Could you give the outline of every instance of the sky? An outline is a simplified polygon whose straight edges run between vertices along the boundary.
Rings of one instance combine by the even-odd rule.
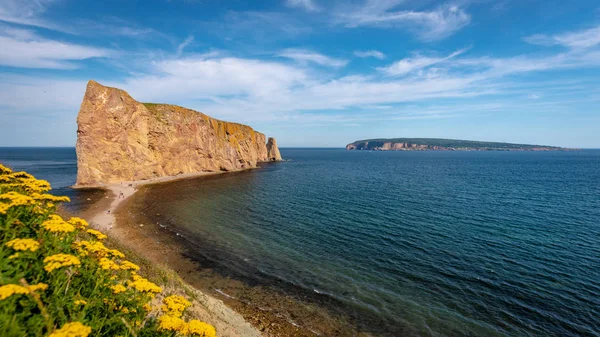
[[[445,1],[415,0],[266,0],[255,1],[227,0],[108,0],[100,1],[68,0],[0,0],[0,146],[74,146],[76,141],[76,117],[89,79],[128,91],[137,101],[175,104],[201,111],[215,118],[248,124],[269,136],[276,137],[281,147],[340,147],[362,138],[428,137],[510,142],[584,148],[600,148],[600,3],[596,0],[467,0]]]

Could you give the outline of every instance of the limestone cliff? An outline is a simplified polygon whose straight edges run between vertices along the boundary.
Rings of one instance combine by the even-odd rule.
[[[350,150],[394,151],[425,151],[429,150],[446,151],[455,151],[459,150],[470,151],[558,151],[571,150],[553,146],[508,143],[496,142],[447,139],[431,138],[394,138],[392,139],[372,139],[356,141],[347,145],[345,149]]]
[[[141,103],[136,101],[125,91],[100,85],[90,80],[77,119],[78,126],[76,147],[78,170],[76,187],[93,186],[135,180],[141,180],[187,173],[237,170],[256,167],[259,161],[281,160],[274,138],[267,151],[266,136],[245,125],[217,120],[199,112],[174,105]]]
[[[270,137],[268,140],[266,147],[267,147],[267,156],[270,161],[281,161],[282,159],[280,152],[277,146],[277,144],[275,138]]]

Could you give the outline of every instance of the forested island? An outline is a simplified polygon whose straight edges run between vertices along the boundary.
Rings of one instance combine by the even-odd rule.
[[[573,150],[565,148],[553,146],[524,144],[462,140],[430,138],[393,138],[389,139],[375,139],[361,140],[351,143],[346,146],[346,150],[361,150],[384,151],[424,151],[428,150],[449,151],[556,151]]]

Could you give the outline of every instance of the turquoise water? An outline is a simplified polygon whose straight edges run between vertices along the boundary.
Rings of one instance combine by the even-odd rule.
[[[557,152],[367,152],[336,149],[282,149],[282,155],[292,161],[265,165],[262,169],[203,179],[184,180],[150,187],[145,200],[148,209],[160,215],[157,220],[195,244],[197,255],[257,283],[274,283],[282,287],[329,298],[350,314],[365,319],[364,330],[388,336],[600,336],[600,151]],[[55,169],[47,167],[37,172],[41,178]],[[0,150],[0,161],[5,161],[6,154]]]

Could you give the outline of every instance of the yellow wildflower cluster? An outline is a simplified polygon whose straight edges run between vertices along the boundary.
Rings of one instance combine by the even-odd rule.
[[[190,320],[189,322],[185,322],[182,318],[169,315],[164,315],[159,318],[159,330],[177,332],[183,335],[194,335],[206,337],[216,337],[216,331],[214,327],[206,323],[202,322],[198,320]]]
[[[75,227],[71,224],[63,220],[60,216],[56,215],[50,215],[49,219],[45,221],[40,226],[51,232],[56,233],[70,233],[75,231]]]
[[[80,260],[76,257],[72,255],[59,253],[45,258],[43,262],[45,263],[44,268],[47,272],[51,272],[56,269],[63,267],[70,266],[77,266],[81,264]]]
[[[120,270],[121,268],[117,263],[110,259],[106,258],[101,258],[99,262],[101,269],[108,270]]]
[[[173,295],[163,299],[163,303],[162,310],[168,315],[177,317],[181,317],[185,309],[192,304],[182,296],[178,295]]]
[[[71,217],[67,222],[73,225],[74,225],[77,229],[82,230],[89,226],[88,225],[87,221],[81,218],[77,217]]]
[[[98,240],[102,240],[107,238],[107,236],[101,232],[93,229],[89,229],[85,231],[87,232],[87,233],[92,235],[96,237]]]
[[[70,198],[66,196],[56,196],[49,194],[31,193],[31,197],[36,200],[54,202],[70,202]]]
[[[151,307],[150,301],[158,293],[162,292],[161,287],[136,273],[141,267],[125,259],[123,252],[106,247],[101,240],[108,239],[104,233],[91,229],[84,219],[73,217],[67,220],[55,214],[55,207],[57,203],[70,201],[68,197],[61,197],[46,193],[51,188],[47,181],[37,179],[25,172],[14,172],[0,164],[0,234],[0,255],[7,259],[3,265],[0,283],[0,321],[10,322],[11,331],[0,330],[0,334],[14,334],[53,337],[86,337],[92,334],[118,336],[132,335],[164,337],[178,335],[216,336],[214,328],[207,324],[196,320],[184,321],[182,317],[190,302],[181,296],[168,296],[163,302],[164,315],[158,318],[160,325],[150,323],[160,309]],[[32,307],[38,306],[39,310],[23,310],[25,305]],[[65,273],[56,269],[77,267]],[[35,280],[38,284],[28,285],[26,280]],[[83,306],[90,309],[81,317]],[[31,258],[41,256],[41,262],[37,262]],[[46,291],[48,296],[40,296],[40,292]]]
[[[39,290],[46,290],[49,286],[43,283],[40,283],[35,285],[24,286],[13,284],[9,284],[0,286],[0,300],[3,300],[13,295],[22,294],[29,294]]]
[[[26,191],[30,193],[42,193],[46,192],[50,190],[50,185],[47,181],[43,180],[37,180],[31,175],[25,172],[20,172],[10,173],[9,169],[3,166],[0,178],[0,183],[6,188],[12,188],[21,189]]]
[[[0,165],[0,175],[9,175],[12,171],[12,170],[1,164]]]
[[[79,322],[75,322],[71,323],[64,324],[62,328],[55,331],[47,337],[86,337],[92,332],[92,328],[84,325]]]
[[[216,337],[216,331],[214,327],[204,322],[197,320],[190,320],[185,326],[183,333],[189,335],[196,335],[206,337]]]
[[[126,270],[137,271],[141,268],[139,266],[129,261],[125,260],[121,262],[120,269],[122,270]]]
[[[27,239],[14,239],[10,241],[5,244],[6,246],[18,251],[26,251],[28,250],[33,252],[39,249],[39,242],[35,240],[26,238]]]
[[[127,289],[126,287],[120,284],[118,284],[110,287],[114,294],[118,294],[126,291]]]
[[[11,191],[0,195],[0,214],[6,214],[8,210],[13,207],[22,206],[35,205],[36,203],[32,197],[25,195],[19,193],[14,191]]]
[[[132,273],[132,277],[133,281],[128,282],[128,286],[135,289],[140,292],[153,293],[159,293],[163,291],[160,287],[144,278],[134,273]]]
[[[92,253],[98,257],[112,256],[116,258],[124,258],[125,256],[124,254],[117,250],[107,248],[102,242],[79,241],[73,242],[73,247],[77,250],[80,255],[84,256],[88,256]]]
[[[178,295],[172,295],[163,299],[162,311],[165,312],[163,316],[159,317],[159,328],[160,330],[177,332],[183,335],[195,335],[209,337],[216,337],[216,332],[213,326],[198,320],[191,320],[187,323],[181,318],[185,309],[192,304],[182,296]]]

